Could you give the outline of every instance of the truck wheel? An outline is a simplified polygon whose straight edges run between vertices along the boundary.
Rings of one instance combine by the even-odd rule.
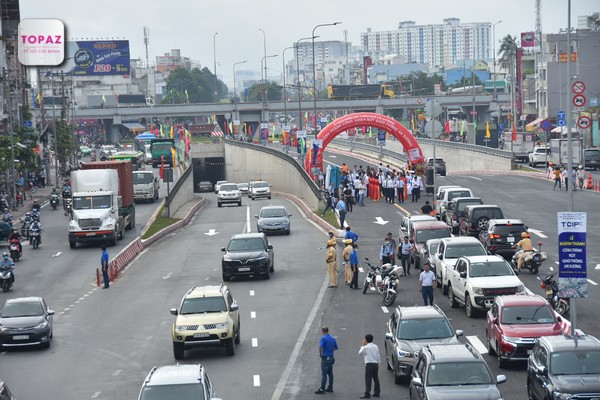
[[[178,343],[174,342],[173,345],[173,349],[174,357],[176,360],[180,360],[184,358],[184,347],[183,343]]]
[[[135,218],[135,210],[130,216],[130,220],[128,226],[127,225],[126,229],[130,229],[130,230],[135,228],[135,223],[136,225]]]
[[[116,246],[117,242],[117,232],[115,231],[113,235],[113,237],[110,241],[110,246]]]
[[[448,285],[448,294],[449,304],[451,308],[455,308],[459,305],[458,304],[456,299],[452,288],[451,285]]]
[[[77,245],[76,241],[69,241],[69,245],[71,249],[76,249]]]

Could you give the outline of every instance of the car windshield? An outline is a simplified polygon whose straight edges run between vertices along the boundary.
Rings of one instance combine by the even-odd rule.
[[[244,189],[248,188],[248,184],[246,183],[238,183],[237,185],[239,189]]]
[[[173,146],[171,143],[153,143],[151,146],[152,153],[153,152],[170,152]]]
[[[565,351],[552,353],[550,359],[550,373],[553,375],[593,375],[600,374],[600,350],[578,350],[576,351]]]
[[[22,317],[39,316],[43,314],[43,308],[40,302],[15,302],[13,303],[7,303],[2,310],[1,318]]]
[[[111,198],[109,195],[101,196],[77,196],[73,198],[73,210],[99,209],[107,209],[111,207]]]
[[[140,398],[142,400],[165,400],[186,399],[203,400],[206,398],[202,384],[195,383],[193,384],[181,384],[163,385],[145,386],[142,391]]]
[[[418,230],[416,233],[416,239],[417,243],[423,243],[431,239],[439,239],[452,236],[447,228],[442,229],[424,230]]]
[[[435,241],[437,242],[430,243],[428,247],[429,247],[429,254],[434,254],[436,253],[440,242]]]
[[[285,209],[281,208],[278,208],[274,209],[265,209],[261,210],[260,215],[261,218],[278,218],[287,216],[287,213]]]
[[[511,225],[495,225],[493,228],[493,234],[507,235],[511,234],[515,236],[520,236],[521,232],[526,232],[525,226],[521,224],[515,224]]]
[[[471,193],[467,190],[463,190],[465,191],[452,191],[448,192],[448,200],[451,200],[455,198],[462,197],[467,197],[471,196]]]
[[[235,184],[224,184],[220,185],[219,189],[223,191],[233,191],[238,190],[238,186]]]
[[[480,262],[472,263],[469,272],[469,277],[484,277],[501,276],[514,275],[513,271],[509,264],[505,261],[489,261],[487,262]]]
[[[269,187],[269,184],[266,182],[257,182],[253,184],[254,189],[255,188],[264,188]]]
[[[230,241],[227,250],[231,252],[240,251],[248,251],[250,250],[255,251],[264,250],[264,243],[262,239],[258,238],[249,238],[247,239],[234,239]]]
[[[222,296],[214,297],[186,298],[183,302],[180,313],[181,315],[189,314],[204,313],[223,312],[227,311],[227,307],[224,299]]]
[[[585,156],[588,157],[600,157],[600,150],[585,150]]]
[[[484,362],[450,362],[448,363],[443,363],[431,364],[428,369],[427,386],[443,386],[466,385],[473,385],[492,384],[492,378]]]
[[[445,258],[458,258],[462,256],[469,256],[486,255],[485,250],[482,245],[478,243],[475,243],[471,245],[465,245],[447,246],[446,251]]]
[[[482,201],[480,200],[473,200],[471,201],[466,201],[458,203],[457,210],[459,212],[465,211],[464,210],[465,208],[470,205],[478,205],[482,204]]]
[[[135,173],[133,174],[134,180],[134,184],[149,184],[153,182],[154,178],[153,174],[147,173]]]
[[[506,306],[502,308],[502,314],[501,323],[510,325],[517,324],[551,324],[555,322],[554,316],[550,307],[546,305],[536,306],[532,305],[530,306]]]
[[[401,340],[416,340],[439,339],[448,338],[454,336],[452,330],[447,320],[443,318],[435,318],[431,319],[412,319],[414,320],[406,319],[401,321],[399,327],[397,334],[397,338]]]

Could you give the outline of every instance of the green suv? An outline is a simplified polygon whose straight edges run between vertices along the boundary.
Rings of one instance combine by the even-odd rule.
[[[235,345],[240,343],[240,317],[237,304],[227,286],[223,285],[213,286],[193,287],[185,294],[179,307],[170,309],[171,314],[177,316],[172,328],[173,351],[175,359],[179,360],[184,358],[185,349],[207,346],[221,346],[225,347],[227,355],[235,355]]]

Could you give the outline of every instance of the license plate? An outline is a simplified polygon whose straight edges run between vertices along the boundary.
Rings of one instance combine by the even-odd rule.
[[[241,272],[249,272],[250,270],[250,268],[248,267],[242,267],[238,268],[238,271]]]
[[[553,293],[552,289],[546,289],[546,294],[549,295],[553,294]]]
[[[195,338],[199,338],[208,337],[210,336],[210,334],[206,332],[202,332],[200,333],[196,333],[192,336]]]
[[[507,242],[514,243],[515,239],[514,237],[507,237]]]
[[[13,335],[13,340],[25,340],[29,339],[29,335],[15,335],[14,337]]]
[[[86,236],[95,236],[95,234],[93,233],[86,233]]]
[[[534,350],[527,350],[527,354],[529,355],[533,353],[531,352]]]

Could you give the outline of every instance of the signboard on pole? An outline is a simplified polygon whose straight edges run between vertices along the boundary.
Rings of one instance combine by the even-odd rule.
[[[566,298],[583,298],[588,297],[588,290],[586,260],[586,219],[587,214],[584,212],[558,212],[558,245],[559,267],[559,296]]]
[[[550,131],[552,128],[552,123],[548,119],[544,119],[540,124],[540,128],[545,131]]]
[[[586,102],[586,98],[585,96],[581,94],[578,94],[573,97],[572,102],[575,107],[581,107],[585,106]]]
[[[581,94],[585,92],[585,89],[586,87],[583,81],[577,81],[572,84],[572,91],[576,94]]]
[[[377,142],[379,146],[385,146],[386,142],[386,136],[387,134],[385,130],[378,129],[377,136]]]
[[[592,123],[591,119],[590,117],[586,115],[583,115],[579,117],[577,123],[578,127],[582,129],[586,129],[590,127]]]

